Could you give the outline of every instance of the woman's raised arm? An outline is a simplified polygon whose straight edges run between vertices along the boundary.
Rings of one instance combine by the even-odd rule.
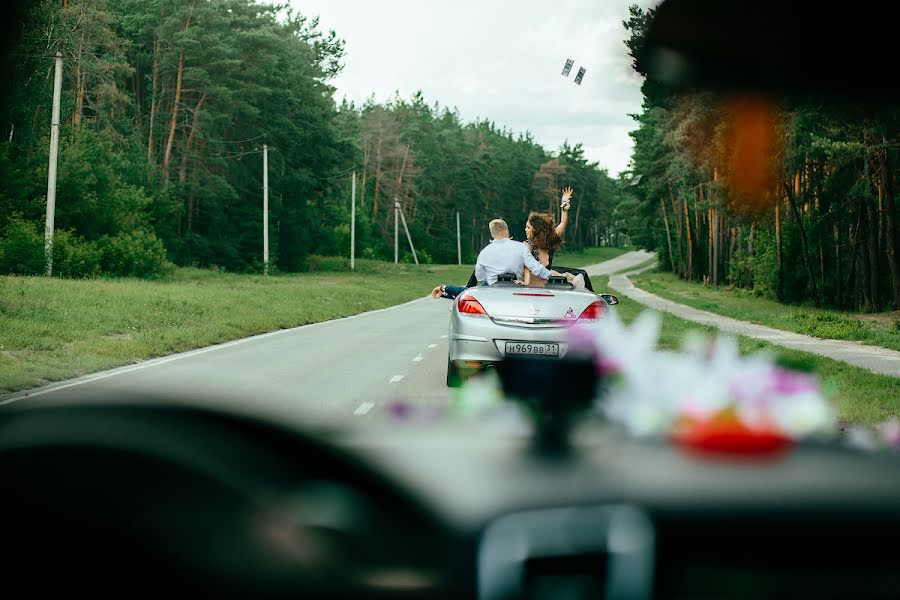
[[[571,197],[573,193],[572,187],[568,187],[563,190],[563,193],[561,203],[561,213],[560,222],[555,229],[557,236],[562,237],[568,223],[568,213],[570,206]]]

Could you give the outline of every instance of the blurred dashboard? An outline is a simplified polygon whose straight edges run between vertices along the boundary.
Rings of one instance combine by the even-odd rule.
[[[900,552],[892,542],[900,531],[900,482],[897,456],[863,454],[832,446],[806,445],[773,459],[740,460],[688,455],[662,442],[638,442],[603,424],[586,421],[575,433],[572,451],[555,457],[535,454],[525,433],[489,422],[393,423],[370,421],[365,428],[309,431],[277,419],[165,405],[99,403],[95,405],[4,410],[0,415],[0,476],[5,485],[0,504],[4,562],[8,585],[22,583],[34,592],[187,593],[264,597],[701,598],[742,597],[900,598]]]

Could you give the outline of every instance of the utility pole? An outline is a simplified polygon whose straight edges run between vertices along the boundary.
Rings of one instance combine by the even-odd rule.
[[[394,248],[394,263],[398,265],[399,259],[398,246],[399,224],[399,203],[395,197],[394,207],[395,217],[395,225]]]
[[[351,239],[350,250],[351,254],[350,261],[351,270],[355,270],[355,205],[356,183],[356,174],[353,170],[352,177],[351,206]]]
[[[268,221],[268,172],[267,149],[267,144],[264,144],[263,149],[263,236],[263,250],[264,274],[268,275],[269,257]]]
[[[458,210],[456,214],[457,236],[457,241],[458,261],[458,265],[461,265],[461,244],[460,221],[460,215]]]
[[[395,200],[396,205],[400,216],[413,256],[415,264],[418,265],[417,257],[413,243],[406,223],[404,214],[401,208],[399,202]]]
[[[62,52],[57,50],[55,58],[55,70],[51,124],[51,134],[49,158],[47,198],[45,233],[46,276],[52,276],[52,254],[55,220],[55,211],[57,168],[60,122],[60,103],[62,79]]]

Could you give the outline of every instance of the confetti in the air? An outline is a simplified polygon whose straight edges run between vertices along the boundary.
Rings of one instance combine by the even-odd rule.
[[[578,72],[574,80],[576,84],[581,85],[582,80],[584,75],[585,75],[586,70],[584,67],[580,67]]]

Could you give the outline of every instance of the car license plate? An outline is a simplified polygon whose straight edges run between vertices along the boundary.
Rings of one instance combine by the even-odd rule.
[[[558,357],[559,353],[559,343],[541,343],[511,342],[507,341],[505,344],[505,354],[548,356]]]

